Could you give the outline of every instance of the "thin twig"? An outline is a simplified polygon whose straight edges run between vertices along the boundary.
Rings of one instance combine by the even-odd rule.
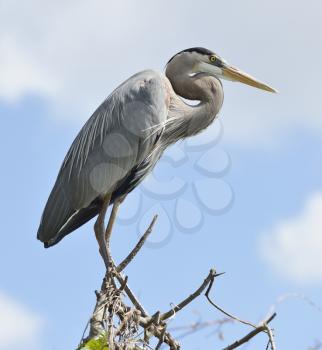
[[[269,342],[271,346],[271,350],[276,350],[275,342],[274,339],[274,335],[272,329],[268,327],[268,322],[265,322],[264,326],[269,338]],[[275,314],[276,316],[276,313]]]
[[[118,336],[123,330],[126,326],[128,322],[133,316],[136,311],[137,313],[137,310],[135,309],[131,309],[125,316],[120,325],[118,329],[117,330],[116,329],[115,336]]]
[[[165,320],[173,316],[177,312],[184,308],[184,307],[190,303],[202,293],[203,291],[208,285],[210,283],[212,284],[214,279],[217,275],[215,269],[211,269],[208,275],[205,279],[201,286],[193,293],[188,297],[181,302],[170,310],[164,313],[160,316],[160,320],[164,321]]]
[[[287,300],[291,298],[295,298],[299,299],[303,301],[316,310],[320,313],[322,313],[322,307],[305,295],[303,294],[291,292],[290,293],[286,293],[279,296],[275,302],[276,303],[272,304],[268,312],[269,315],[273,313],[277,310],[278,305],[285,302]]]
[[[170,332],[178,332],[182,331],[176,337],[177,339],[181,339],[186,337],[190,335],[210,327],[216,326],[216,328],[208,335],[216,334],[220,337],[222,326],[223,328],[224,324],[235,322],[236,321],[230,318],[223,318],[225,319],[221,319],[209,321],[198,321],[193,323],[189,325],[181,326],[179,326],[168,328]]]
[[[164,342],[166,331],[166,327],[164,327],[163,332],[162,330],[161,336],[157,345],[155,349],[155,350],[159,350]]]
[[[225,318],[221,319],[217,319],[208,321],[197,321],[188,325],[176,326],[169,328],[170,331],[176,331],[193,330],[204,329],[208,327],[210,327],[214,325],[218,325],[220,326],[227,323],[231,323],[235,321],[230,318]]]
[[[212,288],[214,280],[213,282],[213,279],[210,283],[205,295],[210,304],[212,305],[221,312],[227,316],[239,322],[252,327],[255,329],[258,327],[252,323],[241,319],[229,313],[216,304],[210,299],[209,294]]]
[[[267,329],[269,329],[267,325],[275,318],[276,314],[275,312],[273,315],[268,318],[270,319],[268,319],[258,326],[244,337],[236,341],[232,344],[224,348],[223,350],[231,350],[235,349],[245,343],[249,341],[257,335],[258,333],[263,332],[267,332]],[[271,343],[272,349],[272,350],[276,350],[274,343],[274,342],[269,335],[269,339]]]
[[[120,272],[124,270],[129,263],[130,263],[140,250],[144,244],[146,240],[151,233],[158,216],[156,215],[155,215],[152,220],[149,226],[134,248],[133,249],[128,255],[117,267],[117,271]]]
[[[153,323],[155,324],[159,324],[160,322],[160,311],[158,311],[154,314],[153,314],[147,322],[145,326],[145,328],[149,328]]]
[[[170,333],[166,331],[164,333],[164,327],[156,327],[156,326],[152,324],[149,329],[149,332],[153,334],[153,336],[159,339],[163,339],[163,342],[170,346],[170,350],[179,350],[180,348],[180,344],[174,339]],[[140,321],[140,326],[145,329],[147,328],[147,324],[150,320],[151,319],[141,318]]]
[[[241,319],[227,312],[220,307],[216,304],[210,299],[209,294],[212,288],[213,280],[210,283],[205,295],[210,304],[212,305],[221,312],[232,319],[244,324],[249,325],[255,329],[249,333],[244,337],[227,347],[223,350],[230,350],[234,349],[247,342],[259,333],[262,332],[266,332],[269,338],[269,343],[271,346],[271,350],[276,350],[275,344],[272,331],[268,326],[268,323],[272,321],[276,317],[276,313],[270,316],[267,320],[262,322],[259,326],[257,326],[247,321]]]
[[[88,320],[85,327],[84,331],[83,331],[81,339],[78,345],[78,348],[77,349],[81,347],[82,344],[84,339],[85,339],[85,334],[90,324],[90,320]]]
[[[125,280],[128,277],[123,277],[122,274],[117,271],[115,263],[113,259],[111,261],[113,268],[115,276],[121,285],[127,295],[133,304],[137,309],[141,311],[142,316],[146,317],[149,316],[147,312],[143,306],[141,304],[138,299],[127,284]]]
[[[127,286],[128,276],[125,276],[123,283],[120,285],[119,291],[122,292],[125,288],[126,284]]]

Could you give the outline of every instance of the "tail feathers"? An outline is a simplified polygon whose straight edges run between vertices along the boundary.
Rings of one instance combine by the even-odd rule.
[[[59,186],[55,185],[50,195],[45,207],[37,234],[38,239],[46,244],[50,242],[55,240],[60,230],[68,220],[74,213],[75,211],[70,204],[70,201],[63,190]]]
[[[68,204],[61,200],[60,201],[60,206],[51,204],[51,197],[50,197],[46,206],[37,234],[37,238],[44,243],[44,247],[48,248],[56,244],[66,236],[90,220],[98,214],[102,205],[102,200],[99,198],[95,199],[88,207],[77,210],[70,208]]]

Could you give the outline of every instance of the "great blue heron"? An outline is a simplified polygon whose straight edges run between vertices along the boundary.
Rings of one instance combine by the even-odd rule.
[[[197,47],[181,51],[171,58],[167,64],[165,75],[151,70],[147,70],[136,74],[119,86],[97,109],[78,134],[66,156],[44,210],[37,236],[48,247],[54,245],[67,235],[97,215],[106,201],[110,204],[120,203],[128,193],[136,187],[153,168],[166,148],[180,139],[195,135],[205,129],[213,122],[223,103],[223,89],[220,78],[244,83],[271,92],[276,92],[274,89],[237,69],[231,66],[218,55],[208,49]],[[196,105],[189,105],[182,98],[201,101]]]

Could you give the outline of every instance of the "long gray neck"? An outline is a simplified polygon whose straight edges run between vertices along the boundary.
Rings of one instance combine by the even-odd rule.
[[[167,67],[166,71],[166,75],[170,82],[172,87],[170,95],[170,108],[168,121],[164,133],[165,143],[170,144],[175,142],[179,139],[191,136],[196,134],[208,127],[213,121],[221,108],[223,101],[223,90],[221,82],[216,78],[205,73],[199,73],[193,76],[189,76],[189,69],[183,66],[179,67],[175,64],[170,63]],[[189,100],[197,100],[201,103],[192,106],[186,103],[180,98],[177,95]]]

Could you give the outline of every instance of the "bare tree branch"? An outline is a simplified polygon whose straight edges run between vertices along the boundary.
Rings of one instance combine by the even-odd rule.
[[[190,303],[201,294],[208,285],[210,283],[212,284],[214,279],[217,275],[215,269],[211,269],[208,275],[205,279],[201,286],[193,293],[188,297],[181,302],[170,310],[162,314],[160,318],[163,321],[175,315],[175,313],[181,310]]]
[[[145,242],[148,237],[152,232],[154,226],[158,216],[156,215],[155,215],[152,220],[149,226],[145,232],[136,245],[126,258],[117,266],[117,271],[119,272],[123,271],[126,267],[134,258],[143,246]]]
[[[267,325],[274,318],[275,314],[257,326],[241,319],[227,312],[214,303],[209,297],[215,278],[222,274],[217,274],[214,268],[209,273],[197,290],[169,310],[161,314],[159,310],[150,316],[128,285],[128,277],[122,275],[122,271],[131,263],[145,243],[147,238],[151,233],[158,216],[154,216],[148,228],[124,260],[117,266],[114,261],[111,252],[110,241],[120,202],[114,203],[106,229],[104,220],[111,197],[107,196],[104,201],[102,209],[95,224],[94,228],[100,251],[106,267],[106,273],[100,291],[96,293],[96,304],[91,318],[89,322],[90,327],[88,338],[82,339],[82,343],[103,336],[110,350],[123,350],[128,349],[141,350],[151,348],[149,341],[153,337],[158,340],[155,350],[159,350],[163,344],[167,344],[171,350],[180,350],[180,345],[167,329],[167,321],[192,302],[206,290],[205,295],[211,305],[233,320],[250,326],[254,328],[249,334],[224,349],[229,350],[234,349],[248,341],[261,332],[265,332],[268,336],[271,350],[276,350],[272,331]],[[125,293],[133,306],[126,305],[123,299]],[[142,328],[144,332],[144,339],[139,339],[139,332]]]
[[[169,331],[173,332],[177,332],[181,331],[181,333],[176,336],[177,339],[181,339],[193,334],[197,333],[199,331],[204,330],[210,328],[214,328],[208,336],[210,336],[214,334],[218,335],[219,339],[223,340],[223,333],[222,329],[225,324],[231,324],[235,322],[237,322],[236,321],[230,318],[226,317],[225,318],[205,321],[200,320],[187,325],[176,326],[174,327],[169,328]]]
[[[210,299],[209,294],[212,288],[213,284],[214,281],[211,281],[205,295],[210,304],[212,305],[221,312],[230,318],[231,318],[237,321],[246,325],[248,325],[256,329],[257,327],[256,325],[252,324],[253,323],[241,319],[229,313],[220,307],[216,304]]]
[[[209,294],[212,288],[214,280],[211,280],[205,295],[210,304],[227,316],[234,320],[246,325],[249,325],[255,329],[249,333],[245,336],[239,340],[223,349],[226,350],[231,350],[236,348],[247,342],[261,332],[265,332],[269,338],[269,343],[271,346],[271,350],[276,350],[275,342],[274,341],[273,334],[272,330],[268,327],[268,323],[269,323],[275,318],[276,314],[271,315],[268,319],[264,321],[259,325],[257,326],[250,322],[241,319],[229,313],[220,307],[216,304],[210,299]]]
[[[267,325],[275,318],[276,314],[275,312],[271,317],[258,326],[244,337],[236,341],[232,344],[224,348],[223,350],[233,350],[249,341],[261,332],[265,332],[269,329]],[[275,347],[273,339],[271,335],[269,335],[269,339],[271,343],[272,347],[272,350],[276,350]]]
[[[121,274],[116,271],[116,277],[120,284],[123,285],[124,285],[124,289],[126,293],[130,300],[137,309],[140,310],[140,311],[144,317],[148,316],[148,313],[138,300],[138,299],[132,291],[130,287],[126,284],[124,284],[125,280],[125,279]],[[115,265],[113,261],[114,266],[115,268]]]
[[[274,342],[274,337],[272,329],[268,327],[268,322],[269,324],[270,320],[272,320],[272,316],[274,318],[276,315],[276,313],[272,315],[270,319],[265,322],[264,321],[264,326],[269,338],[269,343],[271,346],[271,350],[276,350],[275,341]]]

